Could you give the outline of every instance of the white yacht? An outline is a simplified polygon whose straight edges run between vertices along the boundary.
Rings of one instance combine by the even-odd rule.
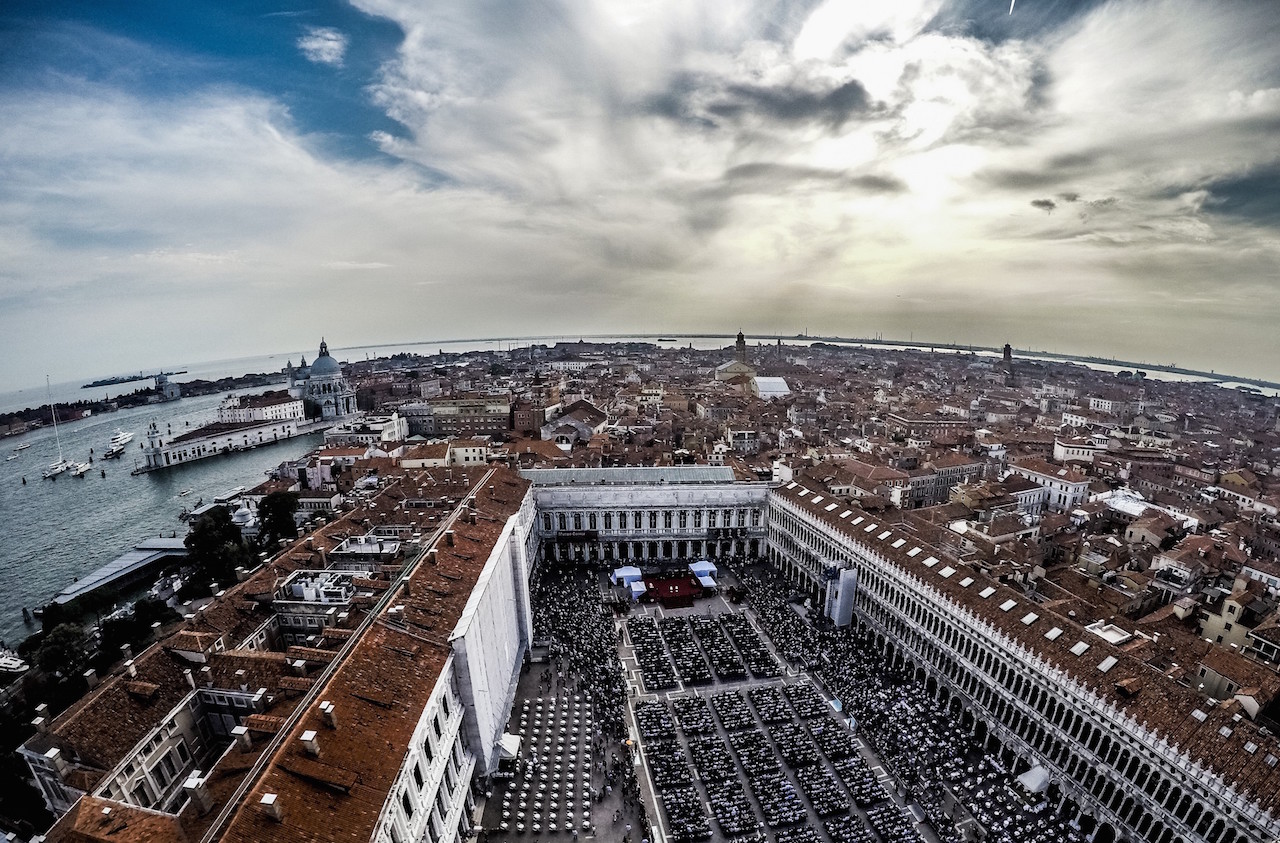
[[[130,432],[125,432],[119,429],[116,434],[111,439],[108,449],[104,452],[103,457],[107,459],[119,458],[124,452],[128,443],[134,438],[134,433]]]
[[[91,463],[84,462],[73,464],[72,474],[77,477],[83,477],[92,467]]]
[[[50,396],[50,404],[51,414],[58,451],[58,460],[49,466],[42,475],[44,479],[56,478],[57,475],[75,467],[75,464],[65,459],[62,452],[57,421],[56,404],[52,402],[48,376],[46,376],[47,391]]]

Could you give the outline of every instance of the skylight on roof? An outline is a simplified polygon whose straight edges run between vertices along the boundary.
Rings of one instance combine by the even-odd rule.
[[[915,547],[907,553],[909,557],[914,557],[919,554],[923,550],[919,547]]]
[[[1258,746],[1255,742],[1247,742],[1244,747],[1245,751],[1252,755],[1257,752]]]
[[[1118,663],[1118,659],[1113,656],[1107,656],[1098,666],[1098,670],[1103,673],[1107,672],[1111,669]]]
[[[798,484],[795,482],[790,482],[786,487],[786,489],[790,490],[795,488]]]
[[[896,548],[900,548],[902,546],[906,543],[905,539],[900,538],[893,542],[892,547]]]
[[[1192,710],[1191,716],[1200,722],[1204,722],[1208,717],[1207,713],[1199,709]]]
[[[924,565],[931,568],[939,562],[934,556],[928,556],[923,562]]]
[[[892,532],[889,530],[885,530],[876,537],[882,541],[892,535]]]
[[[974,579],[971,577],[966,577],[960,581],[959,585],[962,587],[967,588],[974,583]]]
[[[1234,731],[1228,726],[1224,726],[1219,729],[1219,734],[1224,738],[1229,738]]]
[[[825,498],[820,495],[816,495],[811,502],[815,504],[819,503]]]
[[[1037,620],[1039,616],[1033,612],[1024,616],[1021,620],[1022,623],[1029,626]]]
[[[802,489],[798,493],[799,497],[804,497],[810,494],[810,490],[806,489]]]
[[[1063,634],[1063,630],[1055,625],[1045,634],[1045,638],[1052,641],[1056,640]]]
[[[940,572],[939,570],[939,575],[944,578],[949,578],[956,573],[956,569],[949,566],[945,566]]]
[[[980,597],[985,599],[991,596],[996,593],[996,588],[989,586],[980,592]]]
[[[1002,603],[1000,607],[1001,610],[1007,612],[1013,608],[1018,605],[1016,600],[1010,599]]]
[[[1077,656],[1082,656],[1091,647],[1088,643],[1081,641],[1071,648],[1071,653]]]
[[[852,510],[844,510],[839,516],[839,518],[844,519],[848,517],[848,516],[852,514]]]
[[[864,528],[864,532],[870,533],[878,528],[880,525],[873,523],[868,525],[868,526]]]
[[[832,503],[825,507],[825,511],[830,512],[838,507],[838,503]],[[816,498],[815,501],[816,503]]]
[[[859,516],[851,522],[851,526],[859,524],[865,520],[865,516]]]

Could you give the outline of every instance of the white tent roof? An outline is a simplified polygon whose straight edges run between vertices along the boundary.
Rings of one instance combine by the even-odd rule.
[[[522,740],[521,736],[504,733],[500,740],[501,753],[503,758],[512,759],[519,757]]]
[[[1020,785],[1030,793],[1040,793],[1047,789],[1050,782],[1050,772],[1041,766],[1036,766],[1021,774],[1017,779]]]
[[[710,576],[703,575],[698,577],[699,583],[705,588],[716,588],[717,585],[714,579]]]
[[[613,571],[611,578],[615,584],[627,584],[642,577],[642,573],[638,567],[632,566],[623,566]]]
[[[689,563],[688,568],[694,575],[699,577],[703,576],[714,575],[718,572],[714,564],[706,560],[701,561]]]
[[[647,591],[647,587],[643,580],[637,580],[630,582],[629,586],[633,595],[638,595]]]

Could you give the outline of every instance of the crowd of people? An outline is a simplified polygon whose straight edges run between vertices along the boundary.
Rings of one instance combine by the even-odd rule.
[[[631,825],[647,830],[649,822],[635,773],[634,750],[627,738],[625,715],[627,693],[618,649],[619,641],[613,620],[614,612],[605,603],[594,575],[573,566],[545,565],[538,570],[531,585],[534,614],[534,641],[545,644],[548,664],[541,675],[548,692],[572,694],[590,703],[593,714],[592,755],[595,760],[593,799],[597,802],[618,792],[624,807],[616,810],[612,818],[611,838],[633,843],[643,843],[643,835],[633,839]]]
[[[789,589],[777,574],[764,568],[740,573],[751,608],[780,653],[798,667],[810,668],[858,725],[859,731],[894,774],[908,799],[922,806],[942,841],[959,840],[955,827],[957,815],[950,807],[957,802],[982,826],[990,843],[1038,843],[1083,841],[1081,831],[1055,816],[1049,803],[1032,794],[1020,792],[1014,777],[907,672],[891,668],[874,648],[851,628],[838,629],[824,624],[788,600]],[[836,770],[856,799],[884,791],[853,753],[836,762]],[[884,839],[916,840],[914,832],[907,834],[899,811],[879,804],[867,813]],[[829,758],[838,749],[824,745],[824,741],[843,739],[814,735]]]

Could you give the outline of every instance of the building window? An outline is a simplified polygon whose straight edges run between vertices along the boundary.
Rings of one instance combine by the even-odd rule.
[[[424,778],[419,764],[415,763],[413,770],[413,776],[416,784],[419,790],[424,786]]]
[[[671,529],[672,525],[672,513],[669,511],[664,511],[663,516],[664,516],[663,520],[665,529]]]
[[[603,515],[603,521],[604,529],[608,530],[612,529],[612,521],[613,517],[611,512],[605,512]]]
[[[618,518],[618,522],[619,529],[627,529],[627,513],[624,511],[619,511],[617,514]]]
[[[657,529],[657,512],[652,510],[649,514],[649,529]]]
[[[583,530],[582,523],[582,517],[581,513],[574,513],[573,518],[574,530],[579,531]]]
[[[544,531],[550,532],[552,529],[552,518],[550,513],[543,513],[543,525]]]
[[[451,714],[450,710],[449,699],[446,695],[441,698],[442,709],[446,718],[448,718]]]
[[[693,525],[695,529],[700,529],[702,526],[703,514],[701,510],[695,510],[693,514],[694,518]]]
[[[598,529],[597,524],[597,514],[593,512],[588,514],[588,529],[593,530]]]
[[[561,531],[567,529],[566,524],[566,517],[564,513],[559,513],[557,517],[558,523],[558,527]]]
[[[406,817],[409,818],[413,817],[414,811],[412,801],[409,796],[408,791],[403,791],[401,797],[401,801]]]
[[[688,515],[687,511],[682,510],[679,513],[678,522],[680,530],[687,528]]]

